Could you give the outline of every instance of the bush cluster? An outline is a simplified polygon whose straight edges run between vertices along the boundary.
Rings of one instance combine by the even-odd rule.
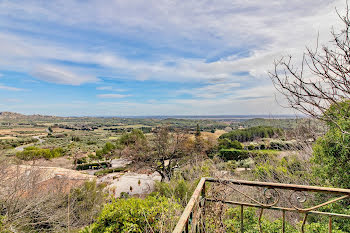
[[[219,152],[219,156],[225,161],[232,160],[237,160],[235,161],[243,160],[249,158],[249,152],[245,150],[233,149],[221,149]]]
[[[110,153],[110,152],[116,148],[116,146],[110,142],[107,142],[103,147],[102,149],[96,151],[96,157],[100,159],[101,159],[106,155]]]
[[[94,223],[90,226],[81,231],[81,233],[92,233],[105,232],[107,233],[118,232],[171,232],[175,225],[178,219],[178,213],[182,208],[176,203],[165,197],[155,196],[149,196],[144,199],[133,198],[112,200],[113,202],[105,205],[100,215]]]
[[[233,141],[231,141],[231,140],[227,138],[222,138],[224,139],[219,139],[218,141],[218,145],[219,149],[243,149],[243,145],[239,142],[237,140]]]
[[[275,136],[279,136],[283,134],[283,130],[279,128],[275,128],[268,126],[259,126],[257,127],[252,127],[247,129],[239,130],[234,130],[228,133],[226,133],[220,136],[220,140],[226,138],[232,141],[236,140],[240,142],[244,142],[253,141],[256,139],[261,138],[271,138]]]
[[[23,151],[19,152],[16,153],[16,157],[20,159],[28,161],[42,158],[49,159],[56,158],[60,157],[64,155],[64,150],[61,148],[60,147],[52,149],[46,149],[40,148],[33,146],[29,146],[31,147],[25,147]]]

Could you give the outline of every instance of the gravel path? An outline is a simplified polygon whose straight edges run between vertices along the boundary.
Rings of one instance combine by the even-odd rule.
[[[30,143],[30,144],[23,145],[15,148],[16,151],[23,151],[24,149],[24,148],[34,145],[34,143]],[[34,139],[38,139],[39,140],[38,143],[40,143],[40,144],[44,142],[46,140],[39,138],[42,136],[33,136]]]

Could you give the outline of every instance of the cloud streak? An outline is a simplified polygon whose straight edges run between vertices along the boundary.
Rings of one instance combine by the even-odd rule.
[[[10,86],[8,86],[0,84],[0,88],[1,90],[12,91],[24,91],[24,89]]]
[[[63,68],[55,66],[39,66],[32,70],[31,74],[35,77],[44,81],[60,84],[73,85],[80,85],[84,83],[93,82],[97,82],[98,80],[97,78],[87,75],[76,74]]]
[[[116,94],[100,94],[96,96],[99,98],[107,98],[111,99],[115,98],[119,99],[120,98],[124,98],[129,96],[131,95]]]

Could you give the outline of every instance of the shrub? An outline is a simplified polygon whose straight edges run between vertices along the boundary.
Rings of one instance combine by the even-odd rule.
[[[153,196],[149,196],[144,199],[133,198],[123,199],[115,199],[112,203],[105,205],[100,215],[97,219],[95,223],[81,231],[83,233],[93,233],[104,232],[108,233],[117,232],[171,232],[177,222],[178,216],[177,211],[181,211],[181,206],[165,197]]]
[[[5,233],[10,233],[11,231],[7,229],[7,228],[4,223],[6,219],[6,217],[1,215],[0,216],[0,232]]]
[[[167,183],[156,181],[154,191],[151,195],[158,195],[177,200],[180,203],[185,206],[190,198],[194,190],[195,186],[199,182],[196,182],[193,184],[187,181],[185,181],[181,176],[180,178],[174,179]]]
[[[222,138],[224,139],[220,139],[218,140],[219,148],[220,149],[243,149],[243,145],[239,142],[237,140],[233,141],[231,141],[227,138]]]
[[[274,150],[251,150],[253,151],[249,151],[249,153],[253,158],[260,157],[267,157],[274,158],[281,152]]]
[[[235,171],[237,167],[237,163],[234,161],[229,161],[224,165],[226,165],[226,169],[232,173],[234,173],[234,171]]]
[[[116,148],[116,146],[110,142],[107,142],[103,147],[102,149],[96,151],[96,157],[100,159],[101,159],[106,155],[110,153],[110,152]]]
[[[218,152],[220,153],[220,157],[225,161],[231,160],[235,160],[237,161],[247,159],[249,156],[249,152],[244,150],[232,149],[222,149]]]
[[[49,159],[60,157],[64,155],[64,150],[61,148],[60,147],[52,149],[45,149],[32,146],[28,147],[25,147],[23,151],[19,152],[16,153],[16,157],[20,159],[28,161],[42,158]]]

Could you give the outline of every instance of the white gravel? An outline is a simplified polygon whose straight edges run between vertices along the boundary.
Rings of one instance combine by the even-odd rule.
[[[128,173],[123,174],[113,173],[106,176],[100,178],[100,182],[106,182],[109,184],[108,187],[111,193],[114,193],[115,197],[119,197],[122,192],[128,193],[130,195],[142,195],[151,193],[154,189],[155,181],[161,181],[161,176],[156,172],[152,174],[143,174],[133,173]]]

